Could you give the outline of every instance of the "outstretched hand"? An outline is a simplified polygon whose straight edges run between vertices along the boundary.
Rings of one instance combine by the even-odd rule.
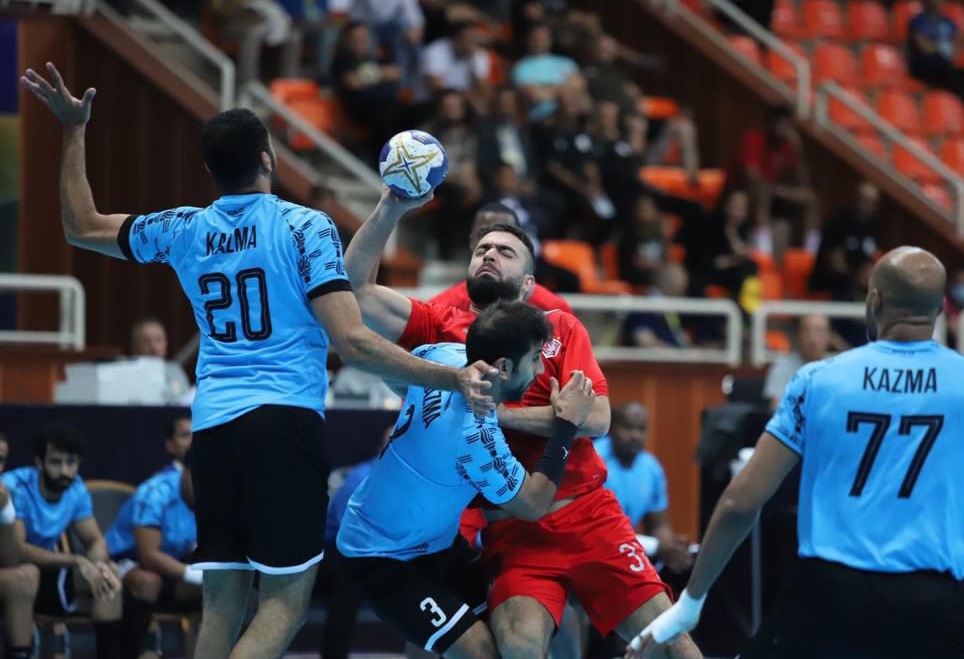
[[[75,98],[66,87],[62,77],[54,65],[48,61],[46,66],[50,81],[31,69],[27,69],[25,75],[21,77],[21,83],[44,103],[64,126],[83,126],[90,120],[92,102],[96,93],[95,88],[88,88],[81,99]]]
[[[394,193],[387,185],[383,185],[381,197],[379,204],[401,215],[417,209],[431,201],[434,197],[434,189],[420,197],[412,198],[403,197]]]

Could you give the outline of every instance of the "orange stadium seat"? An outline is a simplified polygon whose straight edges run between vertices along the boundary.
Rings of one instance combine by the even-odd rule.
[[[900,0],[893,4],[891,10],[891,40],[902,43],[906,40],[907,34],[907,27],[911,18],[922,11],[921,3],[917,0]]]
[[[640,112],[649,119],[669,119],[675,117],[679,114],[679,105],[674,99],[666,97],[650,96],[646,96],[640,100]]]
[[[849,35],[852,40],[859,40],[884,41],[888,39],[890,31],[887,12],[883,5],[873,0],[855,0],[846,3]]]
[[[600,256],[603,273],[606,278],[612,280],[620,280],[618,247],[617,243],[607,242],[600,247]]]
[[[782,274],[786,296],[790,299],[806,299],[808,291],[808,280],[815,264],[815,255],[806,249],[796,248],[787,248],[783,254]]]
[[[646,166],[640,169],[640,177],[649,185],[671,195],[687,199],[700,201],[707,209],[714,206],[723,188],[726,176],[724,171],[720,169],[702,169],[698,174],[697,186],[692,186],[684,170],[678,167],[656,166]]]
[[[774,352],[789,353],[792,347],[790,339],[786,333],[778,330],[768,330],[765,334],[765,338],[767,349]]]
[[[955,2],[945,2],[941,8],[941,12],[953,21],[957,27],[959,31],[964,30],[964,6],[961,5]]]
[[[953,94],[943,91],[930,91],[925,94],[922,105],[923,123],[923,131],[927,136],[961,135],[964,131],[964,109],[959,99]]]
[[[952,198],[946,186],[934,183],[927,183],[922,186],[922,192],[926,197],[934,202],[939,206],[946,210],[952,209]]]
[[[542,254],[546,261],[575,273],[579,280],[581,290],[586,293],[597,294],[625,294],[633,292],[632,287],[623,281],[599,279],[598,268],[593,247],[585,242],[569,240],[554,240],[543,242]]]
[[[685,260],[686,250],[684,245],[674,243],[669,246],[668,253],[668,258],[670,262],[682,264]]]
[[[779,80],[789,83],[796,83],[797,74],[796,70],[788,60],[780,54],[774,50],[768,50],[766,58],[768,70]],[[785,44],[792,50],[807,60],[808,56],[804,48],[800,44],[790,43]]]
[[[913,154],[898,144],[893,144],[893,163],[895,168],[903,174],[921,183],[931,182],[936,183],[941,180],[939,175],[930,166],[926,164]],[[926,151],[930,151],[929,147],[926,142],[918,138],[911,138],[911,141]]]
[[[848,47],[836,44],[823,44],[816,48],[812,60],[814,75],[814,83],[819,84],[828,80],[832,80],[843,86],[854,86],[859,84],[859,76],[856,62],[852,53]]]
[[[803,23],[803,37],[810,39],[819,39],[823,38],[840,39],[845,36],[844,22],[839,6],[835,0],[804,0],[802,5]]]
[[[830,118],[843,128],[851,132],[868,131],[873,130],[871,124],[847,105],[835,97],[831,96],[828,100],[828,109]],[[871,109],[863,92],[856,89],[845,89],[844,93],[849,97],[863,105],[869,110]]]
[[[887,158],[887,149],[883,141],[875,135],[869,134],[857,134],[856,137],[860,144],[874,156],[881,159],[886,160]]]
[[[333,106],[334,101],[330,99],[317,98],[315,99],[297,99],[287,104],[290,109],[303,118],[316,129],[325,133],[331,133],[335,127],[337,111]],[[307,150],[314,149],[315,145],[305,134],[297,132],[289,126],[288,133],[288,143],[294,150]]]
[[[865,88],[879,88],[894,87],[911,91],[917,91],[923,89],[922,85],[908,75],[904,58],[901,52],[894,46],[883,44],[869,44],[862,50],[861,57],[862,75],[861,80]]]
[[[776,273],[777,271],[772,255],[751,248],[750,253],[751,259],[755,262],[759,273]]]
[[[771,20],[771,30],[780,37],[794,39],[802,36],[802,31],[796,5],[792,0],[777,0],[774,5]]]
[[[775,269],[771,271],[761,271],[758,275],[761,285],[761,298],[764,300],[779,300],[783,298],[783,282],[779,273]]]
[[[311,79],[289,78],[278,78],[273,80],[270,85],[270,90],[273,96],[281,102],[285,104],[289,104],[293,101],[298,100],[312,100],[319,97],[319,87],[318,83]]]
[[[959,174],[964,174],[964,139],[960,138],[946,140],[942,145],[940,155],[942,160],[946,165]]]
[[[753,62],[762,65],[763,63],[763,57],[761,49],[756,40],[751,37],[742,35],[732,35],[728,37],[730,44],[739,54]]]
[[[877,110],[881,117],[892,124],[899,130],[908,134],[915,135],[921,133],[921,122],[917,104],[912,96],[904,92],[893,90],[884,90],[877,96]]]

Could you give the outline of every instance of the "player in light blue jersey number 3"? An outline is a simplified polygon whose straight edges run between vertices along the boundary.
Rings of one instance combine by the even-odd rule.
[[[791,380],[749,463],[724,492],[711,520],[689,582],[678,603],[655,620],[633,643],[628,653],[647,656],[656,645],[696,626],[704,596],[757,518],[758,512],[798,461],[802,461],[798,514],[799,566],[780,603],[740,657],[744,659],[954,659],[964,657],[964,373],[964,357],[932,341],[935,322],[943,304],[945,269],[931,253],[903,246],[886,254],[873,269],[866,303],[869,344],[801,368]]]
[[[71,95],[54,65],[47,63],[51,83],[30,69],[21,80],[63,123],[63,150],[60,181],[63,229],[70,244],[118,258],[169,265],[175,270],[201,330],[193,420],[194,439],[192,456],[198,537],[197,557],[203,570],[203,620],[195,653],[206,659],[279,658],[301,625],[323,549],[328,472],[323,421],[329,339],[343,361],[398,382],[411,382],[441,390],[459,390],[481,412],[491,408],[491,400],[482,391],[492,385],[482,379],[491,369],[480,363],[457,369],[416,358],[365,328],[345,271],[338,233],[324,213],[281,200],[270,193],[276,170],[276,156],[266,128],[250,110],[232,110],[216,115],[203,126],[201,144],[205,164],[223,195],[207,208],[182,207],[146,215],[98,213],[85,172],[85,132],[96,90],[88,89],[80,100]],[[258,613],[238,640],[255,571],[260,572]],[[389,198],[391,212],[401,215],[425,202]]]

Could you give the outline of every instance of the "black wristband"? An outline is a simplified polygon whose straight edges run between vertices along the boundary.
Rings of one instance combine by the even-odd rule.
[[[533,473],[542,473],[558,487],[560,484],[565,470],[565,466],[570,453],[570,448],[576,436],[577,426],[563,419],[556,417],[553,422],[551,434],[545,448],[544,452],[536,466]]]

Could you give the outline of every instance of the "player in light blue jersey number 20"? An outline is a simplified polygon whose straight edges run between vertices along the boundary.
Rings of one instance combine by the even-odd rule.
[[[396,626],[409,641],[441,656],[460,659],[494,659],[499,655],[490,629],[475,615],[485,609],[488,582],[481,570],[477,550],[471,548],[459,532],[460,514],[477,494],[516,517],[537,521],[547,513],[557,492],[577,427],[586,420],[595,398],[591,380],[577,370],[561,391],[552,379],[553,430],[540,461],[530,474],[510,451],[494,413],[473,415],[462,396],[411,386],[387,448],[350,499],[337,538],[339,564],[351,584],[383,620]],[[469,327],[465,345],[450,343],[429,344],[414,351],[428,359],[453,365],[480,358],[499,367],[500,374],[491,392],[498,402],[518,401],[544,369],[541,352],[552,331],[542,311],[520,301],[488,306]]]
[[[130,261],[167,264],[174,269],[192,306],[201,335],[197,372],[197,393],[193,407],[194,451],[192,455],[198,534],[197,557],[203,569],[203,620],[195,654],[206,659],[280,657],[301,625],[319,562],[323,556],[328,467],[324,447],[324,403],[327,386],[326,365],[329,339],[343,361],[396,381],[462,392],[481,412],[491,408],[483,377],[492,371],[484,363],[456,369],[418,359],[365,328],[345,271],[340,241],[334,223],[323,213],[282,200],[271,194],[277,159],[267,129],[250,110],[231,110],[212,117],[202,128],[201,145],[205,164],[223,195],[206,208],[182,207],[146,215],[104,214],[97,211],[85,171],[85,129],[96,90],[88,89],[80,100],[71,95],[54,65],[46,64],[51,83],[30,69],[20,81],[62,122],[64,138],[60,185],[63,229],[70,244]],[[261,572],[258,612],[238,641],[255,570]],[[426,201],[387,197],[390,212],[400,216]]]
[[[964,357],[932,341],[936,319],[943,306],[945,269],[933,255],[917,248],[901,247],[886,254],[873,269],[866,301],[868,333],[872,343],[802,367],[790,382],[749,463],[724,492],[709,525],[690,580],[678,603],[652,623],[632,644],[645,657],[655,646],[696,625],[705,595],[755,521],[760,510],[797,463],[802,461],[798,514],[799,566],[779,605],[740,657],[746,659],[958,659],[964,656],[964,448]]]

